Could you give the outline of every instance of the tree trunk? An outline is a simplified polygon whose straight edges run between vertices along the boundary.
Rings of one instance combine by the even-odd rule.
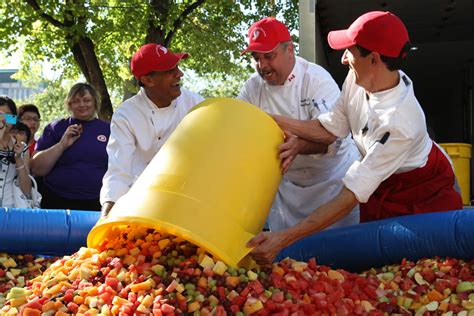
[[[169,12],[172,5],[172,1],[168,0],[150,0],[150,5],[152,9],[148,17],[148,26],[145,40],[145,44],[148,43],[155,43],[159,44],[164,45],[165,33],[164,25],[166,25],[169,17]],[[158,20],[161,23],[157,23]]]

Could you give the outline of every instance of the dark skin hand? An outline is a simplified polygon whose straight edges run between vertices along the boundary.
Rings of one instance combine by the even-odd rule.
[[[114,205],[116,203],[108,201],[102,205],[101,212],[101,218],[105,218],[107,216]]]

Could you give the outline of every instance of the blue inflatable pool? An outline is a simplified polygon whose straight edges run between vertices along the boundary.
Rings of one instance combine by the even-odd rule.
[[[289,257],[305,261],[312,257],[317,258],[317,263],[356,272],[374,267],[398,263],[404,258],[412,260],[435,256],[474,259],[474,211],[467,210],[407,216],[367,223],[349,227],[325,231],[302,240],[283,250],[278,259]],[[11,253],[28,253],[48,255],[62,255],[71,254],[86,244],[87,235],[100,216],[99,212],[66,210],[28,209],[16,209],[0,208],[0,251]]]

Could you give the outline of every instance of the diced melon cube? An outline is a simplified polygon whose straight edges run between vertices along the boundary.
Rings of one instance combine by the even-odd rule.
[[[228,268],[226,264],[221,261],[217,261],[213,268],[212,269],[213,272],[219,275],[223,275],[224,273]]]
[[[328,273],[328,277],[333,280],[337,280],[343,282],[345,279],[343,275],[339,272],[335,270],[329,270]]]
[[[130,265],[135,263],[136,262],[136,258],[134,256],[130,255],[126,255],[123,260],[124,265]]]
[[[137,247],[135,247],[129,250],[129,254],[133,256],[137,256],[140,252],[140,249]]]
[[[164,267],[164,266],[160,264],[156,264],[151,267],[152,270],[156,275],[161,276],[163,275]]]
[[[13,258],[9,257],[9,258],[2,262],[2,264],[6,269],[10,268],[18,266],[17,265],[17,264]]]
[[[159,246],[161,250],[163,250],[167,247],[170,242],[170,241],[167,237],[166,239],[162,239],[158,242],[158,246]]]
[[[188,307],[188,313],[192,313],[200,309],[200,303],[196,301],[193,302],[188,304],[187,309]]]
[[[27,298],[25,297],[21,297],[17,298],[13,298],[9,300],[10,304],[10,306],[15,307],[21,306],[27,302]]]
[[[253,281],[257,279],[258,278],[258,274],[250,270],[247,271],[247,276],[250,281]]]
[[[214,260],[208,256],[206,255],[204,255],[200,261],[199,264],[201,267],[206,268],[213,269],[215,265]]]
[[[292,264],[292,268],[297,272],[303,272],[306,268],[308,264],[304,262],[296,261],[295,260]]]
[[[248,304],[244,305],[243,310],[243,311],[246,315],[250,315],[260,310],[264,307],[262,302],[260,300],[256,300],[256,302],[251,304]]]
[[[137,307],[136,311],[137,311],[144,314],[148,314],[150,313],[149,309],[142,304],[141,304]]]

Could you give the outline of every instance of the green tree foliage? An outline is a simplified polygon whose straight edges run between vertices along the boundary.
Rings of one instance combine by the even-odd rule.
[[[64,104],[64,100],[68,92],[68,88],[74,83],[67,81],[52,80],[44,79],[41,74],[42,70],[39,64],[30,64],[31,67],[22,69],[13,76],[14,79],[21,80],[22,86],[35,89],[46,87],[42,92],[32,95],[29,99],[21,101],[15,100],[17,106],[24,104],[33,104],[37,106],[40,112],[42,119],[39,134],[47,124],[54,120],[68,116],[68,114]]]
[[[207,83],[204,87],[200,89],[200,93],[204,98],[217,97],[226,97],[233,98],[237,96],[243,83],[244,78],[228,75],[224,78],[220,76],[216,76],[212,74],[207,74],[202,77],[201,80],[205,80]]]
[[[238,1],[218,0],[62,0],[0,0],[0,48],[12,51],[18,48],[19,41],[24,42],[25,57],[23,61],[24,65],[47,60],[63,71],[63,78],[77,78],[80,73],[98,90],[102,98],[100,116],[106,119],[110,118],[112,111],[109,90],[124,94],[128,86],[126,82],[132,78],[129,69],[129,60],[138,47],[146,43],[161,43],[175,51],[187,51],[193,56],[185,64],[199,75],[204,76],[210,74],[217,78],[239,78],[243,80],[250,71],[248,64],[243,63],[239,53],[245,46],[244,33],[249,25],[265,16],[278,16],[284,19],[290,29],[297,28],[297,15],[298,1],[292,0],[283,1],[243,0]]]
[[[37,105],[40,111],[42,119],[41,126],[41,130],[49,123],[54,120],[66,117],[69,115],[64,103],[65,98],[68,92],[68,90],[58,81],[49,81],[47,87],[43,92],[44,93],[35,94],[30,102]]]

